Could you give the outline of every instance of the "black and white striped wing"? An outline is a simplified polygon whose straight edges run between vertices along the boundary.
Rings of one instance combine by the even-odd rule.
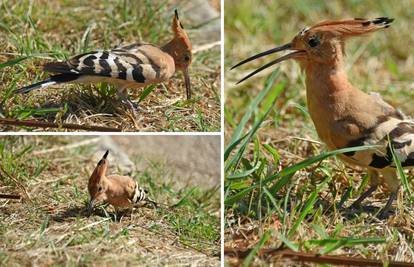
[[[355,145],[380,145],[382,148],[366,151],[347,153],[347,155],[355,160],[373,168],[382,169],[388,167],[395,167],[395,165],[389,143],[388,137],[396,155],[400,161],[403,167],[414,167],[414,121],[408,120],[402,120],[391,118],[390,119],[380,124],[368,135],[356,142]]]
[[[116,49],[108,51],[96,51],[76,56],[65,62],[55,62],[49,63],[44,66],[44,70],[51,72],[77,75],[82,76],[95,76],[123,80],[143,84],[153,83],[159,81],[160,77],[160,68],[163,67],[151,60],[151,57],[138,49],[131,51],[123,49]]]

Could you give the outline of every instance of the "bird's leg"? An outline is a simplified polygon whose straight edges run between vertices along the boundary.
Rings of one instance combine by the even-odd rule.
[[[400,186],[397,174],[395,170],[396,169],[388,168],[382,171],[384,181],[387,185],[391,191],[391,194],[386,204],[382,210],[380,212],[378,216],[380,219],[384,219],[388,217],[388,213],[390,210],[393,202],[397,197],[398,191]]]
[[[386,219],[388,216],[388,212],[390,211],[392,204],[397,197],[398,191],[394,192],[392,192],[386,204],[383,209],[382,209],[378,215],[378,218],[382,219]]]
[[[348,208],[354,209],[359,208],[363,200],[369,196],[378,188],[379,180],[379,173],[375,170],[368,170],[368,173],[370,177],[370,183],[371,185],[368,190],[367,190]]]
[[[122,105],[124,105],[133,112],[134,115],[137,110],[138,110],[138,105],[133,102],[128,98],[127,89],[126,87],[122,87],[117,90],[117,94],[118,98],[120,101]]]
[[[130,214],[130,220],[133,221],[133,216],[134,206],[131,206],[129,210]]]
[[[345,202],[349,197],[351,190],[350,186],[342,195],[342,196],[339,202],[336,206],[336,209],[341,210],[343,206],[343,205]]]

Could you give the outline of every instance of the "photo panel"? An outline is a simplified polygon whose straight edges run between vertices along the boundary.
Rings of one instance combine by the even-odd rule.
[[[101,266],[116,265],[120,262],[137,266],[185,265],[220,266],[221,241],[220,212],[221,165],[220,158],[220,136],[106,136],[0,136],[0,209],[2,250],[1,257],[2,265],[51,265],[63,262],[70,265],[84,266],[97,265]]]

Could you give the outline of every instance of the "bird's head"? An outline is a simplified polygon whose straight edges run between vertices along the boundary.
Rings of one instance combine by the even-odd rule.
[[[88,185],[88,189],[90,196],[90,200],[88,206],[88,213],[91,213],[95,203],[106,200],[106,193],[108,185],[105,177],[107,168],[109,164],[107,157],[109,153],[109,150],[107,150],[103,157],[98,163],[89,179]]]
[[[310,64],[334,64],[342,61],[344,54],[344,45],[346,40],[350,37],[363,35],[384,28],[388,28],[394,19],[383,17],[372,19],[373,20],[361,19],[331,20],[323,21],[311,27],[305,28],[296,35],[291,42],[286,44],[255,55],[244,60],[232,67],[232,69],[251,61],[270,54],[287,50],[292,52],[274,60],[251,73],[238,82],[239,83],[251,77],[257,73],[273,65],[288,59],[296,59],[304,68]]]
[[[172,29],[174,33],[174,38],[168,43],[162,49],[172,56],[174,60],[176,70],[179,70],[183,72],[185,81],[187,99],[191,99],[191,87],[188,69],[192,61],[192,46],[189,38],[182,24],[179,19],[177,9],[175,12],[172,23]]]

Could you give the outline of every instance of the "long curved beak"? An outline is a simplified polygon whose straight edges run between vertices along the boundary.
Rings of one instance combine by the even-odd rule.
[[[250,73],[242,79],[235,84],[238,84],[242,82],[260,72],[265,69],[270,67],[271,66],[286,60],[288,59],[295,58],[303,57],[306,53],[305,51],[299,50],[295,50],[295,51],[291,53],[281,57],[266,64],[254,71]],[[293,48],[292,47],[291,43],[289,43],[284,45],[265,51],[250,57],[242,61],[235,65],[230,69],[232,69],[236,68],[244,64],[254,60],[274,53],[279,52],[286,50]]]
[[[88,216],[90,216],[93,210],[94,204],[95,204],[95,200],[94,199],[90,199],[89,204],[88,202],[87,210]]]
[[[192,94],[191,90],[191,86],[189,74],[188,69],[184,69],[183,72],[184,78],[185,80],[186,94],[188,100],[191,99]]]

